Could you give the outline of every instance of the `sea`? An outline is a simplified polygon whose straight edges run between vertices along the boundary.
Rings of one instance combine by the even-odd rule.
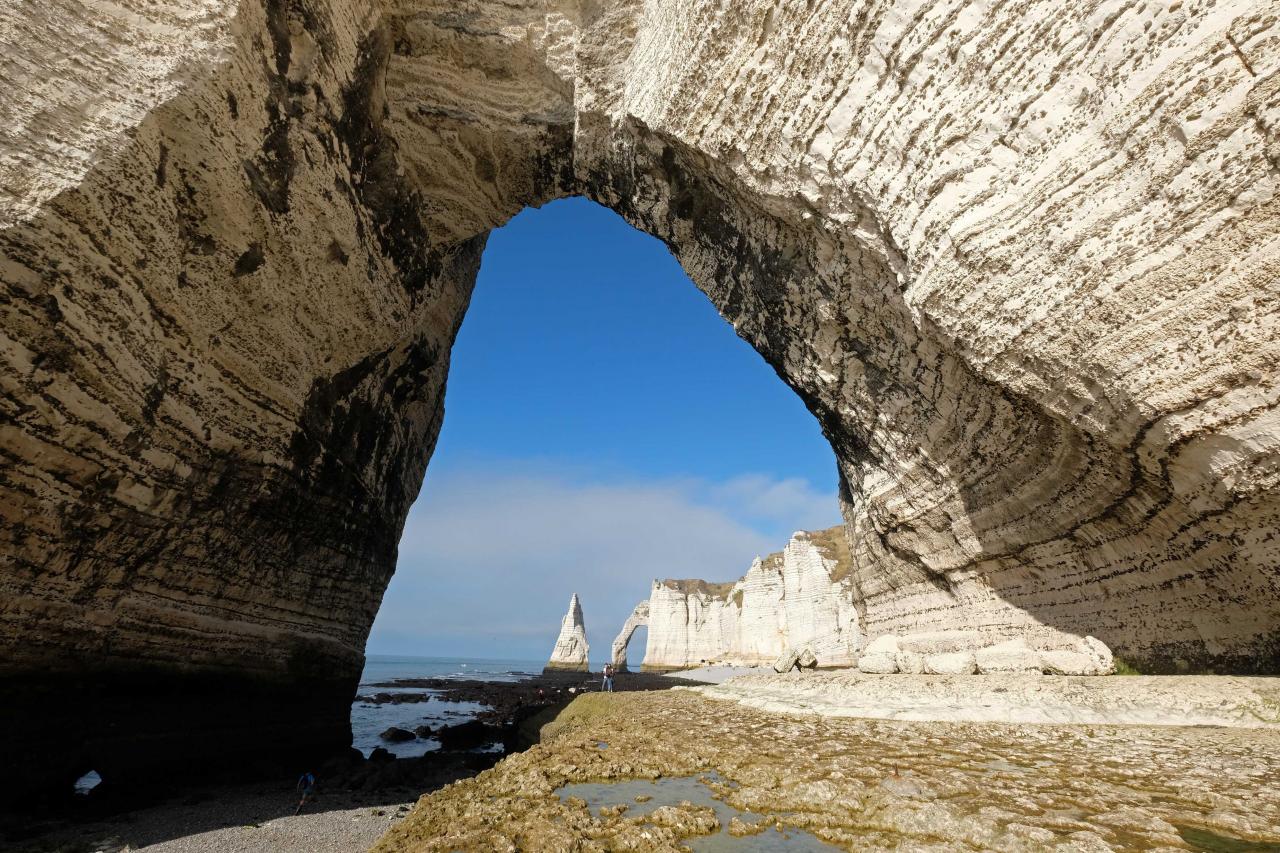
[[[440,748],[434,739],[421,739],[400,743],[387,743],[379,735],[391,726],[412,730],[421,724],[436,728],[468,721],[485,707],[476,702],[446,702],[437,698],[440,691],[424,688],[372,686],[401,679],[430,678],[461,680],[518,681],[541,673],[543,662],[529,660],[394,656],[368,655],[351,712],[353,745],[367,757],[379,745],[399,757],[415,757]],[[360,701],[359,696],[379,692],[424,694],[434,697],[424,702],[375,704]]]

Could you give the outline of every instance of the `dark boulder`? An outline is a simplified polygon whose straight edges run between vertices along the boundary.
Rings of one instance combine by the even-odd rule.
[[[459,724],[443,727],[436,734],[444,750],[464,750],[474,748],[499,741],[503,739],[504,732],[501,728],[484,723],[478,720],[473,720]]]
[[[396,743],[410,741],[416,739],[416,735],[411,731],[398,727],[392,726],[380,734],[380,738],[386,741]]]

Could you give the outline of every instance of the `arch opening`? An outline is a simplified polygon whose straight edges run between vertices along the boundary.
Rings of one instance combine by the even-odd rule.
[[[638,630],[645,640],[647,646],[649,619],[649,600],[646,598],[635,607],[624,623],[619,633],[613,642],[611,652],[611,662],[616,669],[621,672],[628,671],[629,664],[628,655],[629,647]]]
[[[445,416],[420,495],[408,515],[395,568],[365,649],[372,656],[427,654],[546,662],[547,640],[534,626],[555,627],[572,592],[582,600],[595,670],[607,661],[614,634],[655,574],[731,576],[744,572],[755,555],[776,551],[794,530],[827,528],[840,522],[833,457],[807,409],[752,350],[736,337],[661,245],[595,203],[578,197],[527,210],[490,236],[465,321],[451,352]]]
[[[649,629],[647,625],[637,626],[627,647],[627,656],[626,665],[628,670],[637,670],[642,668],[643,664],[644,651],[647,646]]]

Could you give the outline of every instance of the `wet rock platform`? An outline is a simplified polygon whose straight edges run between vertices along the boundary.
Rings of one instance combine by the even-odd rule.
[[[692,777],[741,816],[738,822],[806,833],[839,849],[925,851],[985,850],[1022,851],[1280,850],[1280,731],[1266,727],[930,722],[773,713],[689,690],[582,696],[542,730],[542,742],[480,774],[430,793],[374,846],[376,851],[483,849],[678,850],[719,832],[697,802],[672,806],[660,821],[638,809],[625,784],[618,788],[617,804],[565,795],[565,786]]]

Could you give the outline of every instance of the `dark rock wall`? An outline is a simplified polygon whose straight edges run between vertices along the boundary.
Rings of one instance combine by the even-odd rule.
[[[190,761],[209,766],[332,747],[349,741],[348,707],[363,660],[363,645],[396,560],[397,541],[439,430],[450,347],[466,307],[488,228],[438,234],[455,207],[404,177],[386,97],[388,68],[408,46],[395,23],[347,3],[242,3],[231,25],[230,51],[208,76],[148,114],[122,145],[38,212],[1,230],[4,329],[0,549],[0,764],[20,769],[0,783],[26,795],[49,783],[64,789],[89,767],[117,782]],[[566,144],[565,131],[524,124],[518,145],[484,133],[525,200],[561,193],[548,149]]]

